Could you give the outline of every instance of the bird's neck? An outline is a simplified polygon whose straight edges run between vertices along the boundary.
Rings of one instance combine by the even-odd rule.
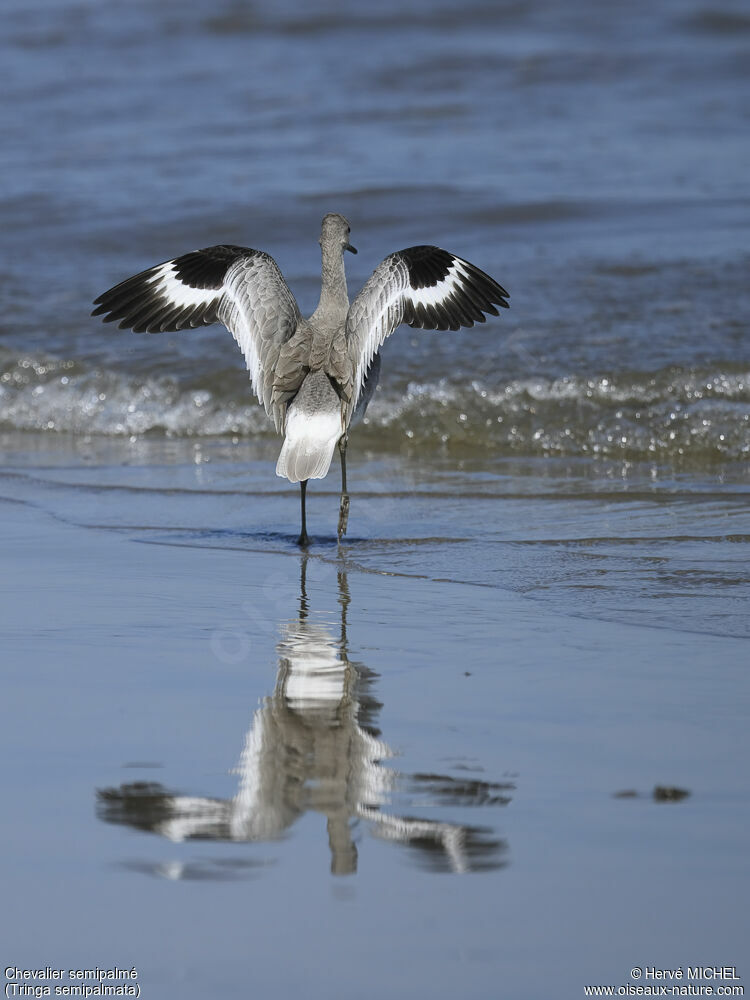
[[[311,320],[323,320],[328,323],[344,324],[349,305],[342,249],[331,250],[325,247],[322,252],[322,279],[320,300]]]

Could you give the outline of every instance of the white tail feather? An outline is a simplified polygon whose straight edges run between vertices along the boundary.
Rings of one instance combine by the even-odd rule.
[[[310,479],[319,479],[325,477],[331,464],[334,449],[342,434],[342,427],[340,410],[318,413],[310,415],[295,409],[293,403],[287,414],[284,443],[277,463],[276,474],[294,483]]]

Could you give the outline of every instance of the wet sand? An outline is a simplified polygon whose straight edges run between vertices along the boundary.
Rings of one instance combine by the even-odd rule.
[[[16,966],[136,965],[144,996],[335,995],[573,996],[587,983],[624,983],[635,964],[736,963],[744,946],[743,905],[735,885],[745,873],[748,819],[746,640],[707,632],[596,620],[570,600],[567,613],[499,585],[467,581],[476,552],[461,557],[460,518],[433,499],[434,526],[415,514],[427,501],[404,490],[388,509],[401,512],[393,537],[423,539],[411,547],[366,539],[353,497],[353,538],[340,550],[321,532],[305,559],[279,527],[296,509],[295,495],[277,495],[269,464],[208,466],[84,463],[50,449],[47,464],[20,461],[2,479],[5,794],[6,802],[4,957]],[[317,525],[335,521],[335,494],[320,493],[312,507]],[[690,792],[678,802],[653,796],[656,785]],[[354,467],[363,488],[379,474],[362,461]],[[249,508],[264,530],[237,527]],[[219,489],[238,477],[251,495]],[[568,504],[568,534],[580,499]]]

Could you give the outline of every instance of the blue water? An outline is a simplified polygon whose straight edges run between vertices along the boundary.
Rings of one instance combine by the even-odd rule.
[[[742,962],[749,784],[738,762],[747,758],[746,640],[563,615],[501,588],[428,578],[446,540],[432,539],[418,579],[384,546],[364,573],[356,538],[337,556],[334,544],[316,539],[306,561],[283,538],[263,547],[245,532],[215,531],[212,538],[184,530],[185,511],[202,505],[205,519],[247,511],[268,515],[280,501],[212,495],[146,501],[184,527],[132,526],[145,512],[144,498],[48,484],[43,488],[18,487],[18,502],[3,504],[3,734],[4,787],[9,805],[4,831],[3,962],[24,968],[136,966],[143,996],[178,998],[263,993],[378,997],[385,992],[484,998],[503,990],[522,999],[580,995],[586,983],[626,983],[633,965],[686,966],[704,949],[721,963]],[[344,684],[344,697],[301,685],[300,669],[329,663],[329,685]],[[653,795],[660,784],[690,793],[680,801],[660,802]],[[116,524],[81,528],[74,521],[98,510]]]
[[[239,352],[221,329],[164,337],[136,337],[87,320],[85,303],[128,274],[198,246],[227,241],[265,249],[276,257],[305,312],[317,303],[319,221],[327,210],[347,213],[360,254],[347,262],[352,293],[387,252],[416,243],[437,243],[476,262],[511,290],[512,310],[488,325],[459,335],[400,332],[385,347],[385,366],[369,447],[394,449],[410,430],[427,448],[467,443],[467,427],[455,429],[459,415],[470,411],[469,438],[497,450],[541,454],[691,457],[699,462],[745,458],[750,407],[746,318],[750,304],[746,231],[750,220],[747,46],[750,30],[742,3],[711,7],[664,0],[641,10],[630,4],[486,4],[328,5],[167,3],[7,3],[2,54],[7,78],[3,117],[1,217],[11,252],[3,265],[3,320],[0,326],[0,420],[5,428],[101,433],[269,434],[269,427],[249,397]],[[420,404],[420,394],[448,399],[448,426]],[[62,389],[50,360],[77,366]]]
[[[422,2],[351,3],[4,0],[2,26],[0,340],[0,616],[6,776],[4,962],[24,967],[137,965],[144,997],[326,996],[579,997],[585,984],[625,984],[634,965],[740,964],[747,876],[747,682],[750,407],[750,59],[750,14],[741,0]],[[336,549],[337,473],[310,489],[310,560],[296,551],[298,493],[273,476],[279,442],[252,396],[236,345],[221,328],[142,338],[89,318],[92,299],[125,276],[200,246],[236,242],[272,253],[306,313],[318,301],[320,219],[329,210],[347,214],[359,254],[346,260],[351,294],[390,251],[434,242],[478,264],[511,291],[511,310],[459,334],[400,330],[384,346],[382,383],[348,450],[352,507],[348,543]],[[656,785],[690,793],[661,802]]]

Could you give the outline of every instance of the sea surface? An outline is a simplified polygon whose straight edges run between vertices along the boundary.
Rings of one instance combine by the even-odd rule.
[[[403,2],[320,2],[4,0],[0,52],[4,86],[0,112],[0,622],[4,719],[3,967],[137,967],[142,996],[160,1000],[257,996],[581,997],[586,985],[627,985],[633,968],[733,964],[746,982],[750,588],[750,12],[740,0]],[[201,246],[235,242],[272,253],[306,315],[318,302],[320,218],[332,210],[348,217],[358,255],[346,258],[350,297],[390,251],[436,243],[477,264],[510,291],[510,311],[459,333],[401,329],[384,345],[381,384],[347,451],[352,508],[346,542],[337,547],[338,471],[309,486],[310,551],[297,550],[299,494],[273,473],[280,442],[252,394],[239,349],[223,328],[138,336],[90,318],[93,298],[128,275]]]

